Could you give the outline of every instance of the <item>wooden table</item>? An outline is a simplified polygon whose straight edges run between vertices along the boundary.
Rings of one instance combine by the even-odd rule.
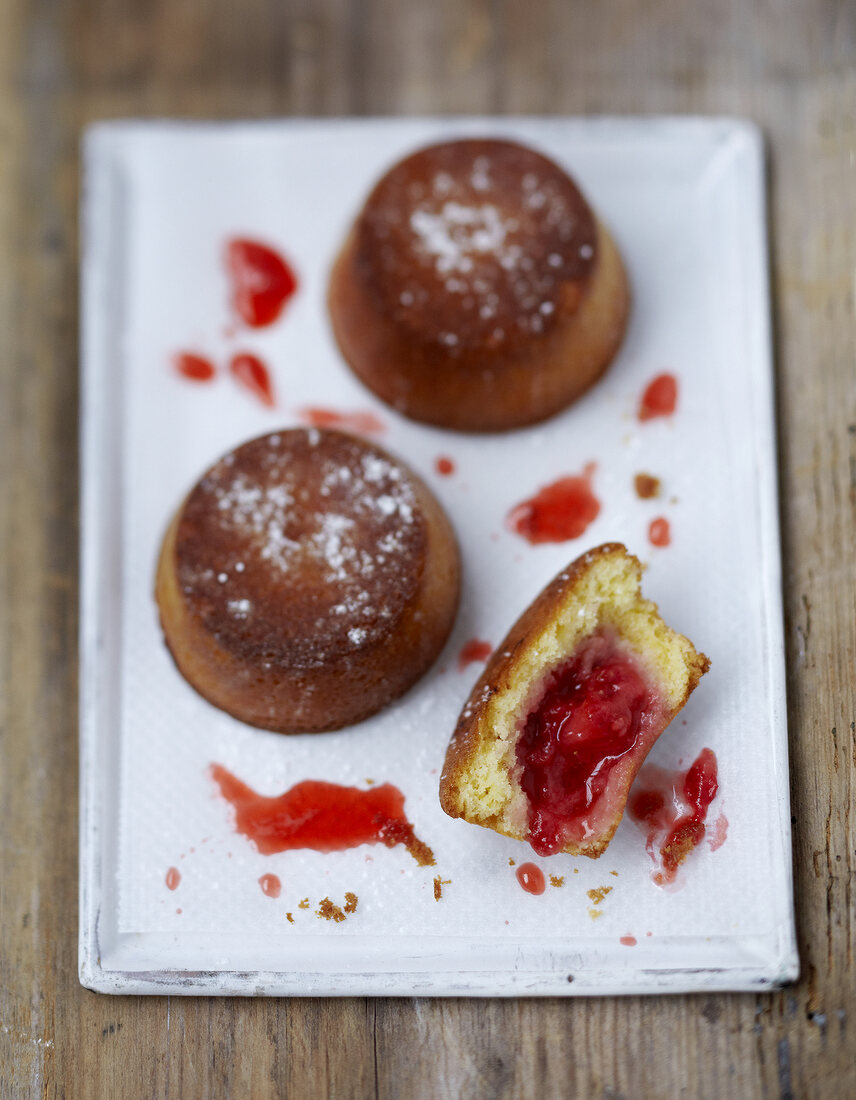
[[[853,872],[856,822],[856,703],[856,386],[854,292],[856,249],[856,5],[833,2],[683,4],[680,0],[577,3],[501,0],[279,0],[50,3],[45,0],[0,0],[0,898],[0,1094],[128,1097],[229,1095],[351,1096],[842,1097],[856,1094],[856,988]],[[81,128],[96,117],[165,115],[197,117],[398,113],[734,113],[760,121],[769,141],[771,250],[777,343],[778,414],[797,913],[803,977],[796,986],[772,994],[578,1000],[250,1000],[105,997],[83,990],[77,982],[77,264],[78,151]]]

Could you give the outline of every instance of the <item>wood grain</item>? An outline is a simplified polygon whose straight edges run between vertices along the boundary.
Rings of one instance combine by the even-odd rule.
[[[827,0],[781,5],[722,0],[692,7],[675,0],[586,4],[557,1],[242,0],[118,0],[60,5],[43,0],[0,0],[0,743],[0,1092],[4,1096],[352,1096],[840,1097],[856,1094],[854,930],[854,777],[856,773],[856,410],[854,284],[856,249],[856,7]],[[769,141],[773,287],[777,337],[777,385],[797,908],[803,975],[798,984],[775,994],[578,1000],[250,1000],[101,997],[79,988],[76,977],[77,819],[77,255],[78,143],[81,127],[92,119],[124,115],[206,117],[477,112],[701,112],[745,114],[761,122]]]

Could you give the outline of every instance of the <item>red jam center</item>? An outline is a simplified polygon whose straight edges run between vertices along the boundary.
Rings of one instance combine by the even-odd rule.
[[[227,267],[232,280],[232,292],[235,309],[246,324],[256,328],[272,324],[280,315],[286,303],[297,289],[297,278],[287,262],[270,247],[255,241],[240,239],[233,239],[227,243]]]
[[[404,812],[404,796],[398,788],[388,783],[366,790],[313,780],[301,781],[278,797],[268,797],[258,794],[220,765],[213,764],[211,773],[223,796],[234,807],[236,831],[252,840],[261,854],[271,854],[294,849],[311,849],[322,852],[339,851],[365,844],[384,843],[389,848],[402,843],[420,865],[434,865],[433,854],[428,846],[416,838]]]
[[[560,850],[568,833],[585,835],[585,820],[605,791],[613,767],[636,747],[644,714],[653,704],[653,696],[633,658],[620,651],[614,640],[601,633],[588,638],[575,658],[552,674],[542,699],[527,719],[517,746],[517,761],[522,767],[521,785],[527,796],[529,808],[529,841],[536,853],[547,856]]]

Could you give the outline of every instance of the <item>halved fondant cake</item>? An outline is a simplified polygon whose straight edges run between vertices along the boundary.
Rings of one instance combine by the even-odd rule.
[[[709,666],[709,659],[663,621],[655,604],[641,596],[641,563],[620,544],[605,544],[581,556],[556,577],[524,612],[492,657],[466,703],[448,749],[440,786],[440,800],[445,813],[530,843],[540,856],[562,852],[597,857],[605,850],[620,821],[634,777],[656,740],[684,704]]]

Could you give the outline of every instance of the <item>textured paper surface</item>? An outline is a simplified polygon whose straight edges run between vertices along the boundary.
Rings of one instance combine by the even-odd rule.
[[[100,911],[101,966],[116,971],[425,971],[484,970],[480,991],[507,991],[502,975],[522,970],[596,972],[604,989],[646,988],[645,971],[738,967],[775,981],[793,967],[778,561],[765,296],[757,199],[758,150],[752,132],[726,123],[491,122],[409,122],[208,127],[134,125],[97,128],[88,143],[87,416],[117,425],[114,462],[96,476],[118,488],[100,503],[99,553],[112,563],[117,587],[90,594],[90,607],[111,600],[119,646],[83,656],[115,683],[115,707],[89,724],[95,780],[84,791],[84,810],[99,829],[83,843],[83,872],[94,884],[84,912],[83,940]],[[358,727],[330,735],[285,738],[251,729],[206,704],[179,676],[162,642],[152,592],[159,541],[175,508],[200,474],[221,454],[254,435],[290,424],[305,404],[374,412],[387,427],[377,440],[418,470],[446,507],[460,539],[464,573],[462,605],[452,637],[434,668],[404,699]],[[469,437],[409,423],[378,402],[352,377],[333,344],[324,304],[329,265],[364,194],[382,171],[411,148],[460,132],[508,134],[541,148],[571,170],[620,245],[633,286],[633,316],[622,351],[604,380],[575,406],[541,426],[503,435]],[[727,815],[728,840],[715,852],[705,842],[682,869],[677,891],[656,888],[641,831],[626,819],[602,859],[533,859],[547,874],[565,878],[538,898],[523,893],[509,864],[535,858],[527,847],[443,815],[436,788],[450,731],[481,665],[456,668],[461,646],[474,635],[497,645],[520,611],[561,567],[591,545],[621,540],[648,564],[643,587],[667,619],[712,658],[712,670],[649,759],[665,767],[687,766],[704,745],[717,753],[721,789],[708,821]],[[275,795],[305,777],[363,786],[368,779],[399,785],[416,832],[435,850],[437,868],[419,868],[403,849],[378,846],[325,855],[304,851],[262,857],[232,828],[231,811],[207,775],[216,760],[260,792]],[[235,234],[268,241],[294,263],[301,286],[279,323],[261,331],[234,326],[223,259],[224,242]],[[560,475],[579,474],[590,461],[602,512],[582,537],[559,545],[529,546],[506,525],[508,509]],[[225,365],[234,351],[256,351],[270,366],[278,401],[270,410],[226,376]],[[664,370],[676,374],[681,392],[676,416],[640,424],[634,414],[645,383]],[[205,353],[222,369],[215,384],[194,386],[171,370],[171,357],[180,348]],[[325,895],[342,905],[346,890],[359,895],[358,912],[340,925],[317,919],[314,910]],[[648,523],[660,514],[671,521],[672,546],[656,550],[647,542]],[[662,478],[660,500],[637,500],[632,479],[641,470]],[[280,876],[283,896],[267,899],[257,883],[265,872]],[[344,977],[316,991],[347,992],[367,988]],[[593,920],[588,889],[612,887]],[[433,462],[442,454],[455,460],[454,476],[437,476]],[[164,877],[172,865],[182,872],[178,890],[168,891]],[[433,876],[451,880],[435,902]]]

